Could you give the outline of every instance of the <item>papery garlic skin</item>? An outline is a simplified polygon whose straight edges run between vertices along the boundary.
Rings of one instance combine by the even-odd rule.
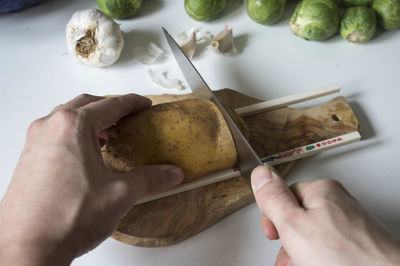
[[[193,32],[197,35],[196,36],[197,42],[204,41],[206,41],[207,42],[212,40],[213,36],[211,33],[203,29],[194,27],[187,27],[185,30],[185,31],[179,33],[177,36],[180,40],[184,42],[189,38],[190,38]]]
[[[177,79],[172,79],[167,77],[167,73],[166,71],[158,70],[153,70],[149,69],[148,72],[153,82],[163,88],[179,90],[183,90],[184,88],[181,81]]]
[[[136,59],[143,64],[150,65],[155,63],[161,59],[165,54],[165,53],[159,46],[154,43],[150,42],[147,46],[143,47],[135,47],[133,50],[134,58]]]
[[[121,53],[124,43],[124,38],[122,33],[118,24],[114,22],[111,18],[96,9],[90,9],[86,10],[78,11],[73,14],[66,27],[66,37],[68,50],[78,61],[80,63],[87,66],[100,67],[109,66],[117,61]]]
[[[192,59],[195,55],[199,44],[204,44],[208,45],[211,41],[213,37],[213,35],[207,31],[200,29],[192,27],[189,28],[188,28],[184,31],[180,33],[179,33],[177,37],[181,40],[180,46],[183,51],[189,59]]]

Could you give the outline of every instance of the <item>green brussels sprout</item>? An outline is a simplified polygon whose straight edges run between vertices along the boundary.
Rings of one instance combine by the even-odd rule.
[[[384,29],[389,30],[396,29],[400,28],[400,0],[375,0],[372,6],[372,9],[376,12],[378,20],[378,24]]]
[[[216,17],[222,12],[225,7],[226,3],[226,0],[185,0],[184,2],[184,6],[186,11],[189,16],[196,20],[201,21],[205,21],[210,20]]]
[[[97,0],[97,3],[100,10],[105,14],[113,18],[120,19],[128,18],[134,16],[139,10],[141,6],[142,2],[142,0]]]
[[[248,0],[246,5],[246,9],[248,14],[251,19],[258,23],[269,25],[278,22],[282,16],[286,5],[286,0]]]
[[[348,7],[357,6],[371,6],[374,0],[343,0],[343,4]]]
[[[290,29],[294,34],[307,40],[322,41],[334,35],[338,30],[340,18],[340,12],[335,0],[302,0],[296,7],[294,13],[290,19]]]
[[[348,8],[345,12],[340,24],[340,33],[342,37],[350,42],[358,43],[359,42],[365,42],[369,40],[374,36],[376,29],[376,16],[373,10],[367,7],[351,7],[353,8]]]

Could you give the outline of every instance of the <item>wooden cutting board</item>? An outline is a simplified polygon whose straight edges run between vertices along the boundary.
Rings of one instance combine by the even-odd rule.
[[[120,241],[136,246],[155,247],[168,246],[179,242],[202,231],[215,224],[227,216],[254,201],[254,197],[247,185],[240,176],[229,180],[173,195],[168,197],[139,205],[133,207],[123,219],[112,237]],[[359,123],[347,101],[342,97],[338,97],[333,100],[320,106],[304,110],[300,110],[287,107],[264,113],[258,114],[244,118],[250,132],[250,143],[260,157],[264,157],[298,147],[355,131],[359,131]],[[216,91],[216,95],[225,106],[236,108],[260,102],[259,100],[228,89]],[[194,98],[190,93],[186,95],[167,95],[151,96],[154,104],[189,98]],[[275,167],[281,176],[285,177],[294,165],[294,161]]]

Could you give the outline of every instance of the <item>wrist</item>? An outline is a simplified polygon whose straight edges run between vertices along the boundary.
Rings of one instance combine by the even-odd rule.
[[[72,252],[65,249],[60,248],[55,245],[50,244],[43,241],[30,241],[26,240],[20,238],[20,239],[9,240],[5,239],[0,241],[0,259],[2,266],[18,266],[49,265],[70,265],[75,257]]]

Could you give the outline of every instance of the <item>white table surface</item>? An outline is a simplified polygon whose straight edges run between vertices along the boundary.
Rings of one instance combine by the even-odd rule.
[[[213,90],[228,87],[254,97],[272,99],[334,83],[342,85],[342,94],[351,102],[363,128],[364,141],[303,160],[296,166],[288,179],[288,183],[321,178],[334,178],[343,182],[348,189],[365,207],[396,239],[400,240],[400,175],[398,154],[400,131],[397,102],[400,95],[400,31],[380,32],[370,43],[359,45],[347,43],[338,35],[325,42],[309,42],[295,36],[289,31],[288,20],[295,5],[290,5],[283,20],[274,26],[258,25],[248,18],[241,0],[230,0],[222,17],[209,23],[196,22],[187,16],[183,7],[183,1],[146,0],[140,15],[134,19],[119,21],[127,39],[121,58],[111,67],[99,69],[80,66],[67,52],[65,37],[65,26],[74,11],[96,7],[95,1],[72,1],[48,0],[39,6],[14,14],[0,15],[0,135],[2,150],[0,154],[0,197],[4,194],[23,146],[26,129],[31,121],[46,114],[55,106],[83,93],[102,95],[134,92],[140,94],[179,93],[163,89],[152,83],[147,73],[149,68],[168,70],[171,76],[184,80],[171,54],[161,63],[149,66],[142,65],[132,58],[133,47],[146,44],[150,41],[157,43],[169,51],[159,29],[163,26],[173,33],[178,33],[191,25],[217,33],[226,24],[232,25],[239,53],[232,57],[225,57],[205,52],[193,62]],[[110,238],[93,251],[74,261],[72,265],[232,265],[272,265],[280,245],[279,241],[270,241],[264,238],[260,226],[260,213],[255,204],[251,204],[203,232],[174,246],[163,248],[135,248]],[[311,104],[318,104],[334,97],[330,96]]]

